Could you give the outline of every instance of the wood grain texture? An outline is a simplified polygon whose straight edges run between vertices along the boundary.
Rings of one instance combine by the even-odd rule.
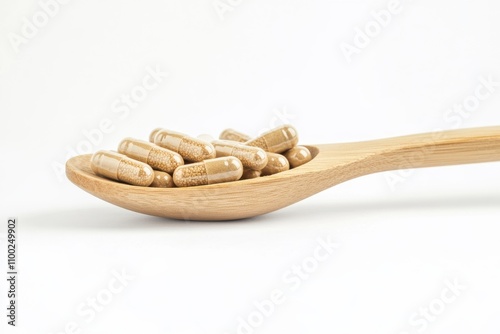
[[[84,155],[71,158],[66,165],[66,176],[75,184],[86,191],[104,200],[124,208],[145,214],[187,220],[229,220],[245,218],[263,214],[285,207],[335,185],[360,176],[390,170],[485,162],[500,161],[500,127],[484,127],[414,135],[360,142],[316,145],[307,146],[314,157],[312,161],[294,169],[270,176],[219,184],[186,188],[152,188],[133,186],[109,180],[96,176],[90,169],[90,155]]]

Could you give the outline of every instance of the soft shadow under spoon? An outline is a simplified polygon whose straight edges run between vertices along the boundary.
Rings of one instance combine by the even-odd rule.
[[[203,186],[180,188],[163,188],[141,187],[124,184],[96,176],[90,169],[90,154],[73,157],[66,164],[66,176],[75,184],[84,190],[106,201],[124,208],[149,215],[188,220],[231,220],[256,216],[280,209],[342,182],[364,175],[391,170],[485,162],[500,161],[500,127],[484,127],[414,135],[360,142],[313,145],[308,146],[314,158],[306,164],[288,171],[269,176],[246,180]]]

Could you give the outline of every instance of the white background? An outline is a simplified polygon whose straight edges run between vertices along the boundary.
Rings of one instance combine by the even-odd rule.
[[[269,298],[275,288],[285,292],[285,301],[245,333],[498,333],[500,329],[500,226],[500,163],[415,170],[409,174],[385,173],[363,177],[338,186],[292,206],[264,216],[236,222],[183,222],[141,215],[107,204],[72,185],[59,170],[72,151],[114,149],[126,135],[146,139],[151,129],[161,126],[192,134],[217,134],[230,126],[253,135],[287,121],[298,128],[301,143],[310,144],[364,140],[444,129],[500,125],[500,86],[494,87],[488,97],[461,115],[452,109],[456,104],[471,103],[482,78],[500,82],[500,4],[494,0],[458,1],[401,0],[396,14],[349,58],[340,47],[354,44],[357,29],[374,28],[372,11],[387,10],[390,1],[225,0],[225,12],[216,11],[213,0],[169,1],[73,1],[48,8],[52,15],[44,22],[42,5],[49,1],[0,1],[0,81],[1,219],[19,217],[19,326],[15,329],[5,326],[6,280],[0,280],[1,333],[237,333],[240,319],[255,316],[256,303]],[[293,265],[309,261],[318,245],[317,238],[335,240],[339,247],[293,290],[283,277]],[[124,270],[134,278],[91,319],[76,310],[90,298],[108,296],[106,290],[115,273]],[[120,96],[138,90],[150,68],[169,73],[135,108],[123,109]],[[463,286],[452,303],[440,302],[449,280]],[[101,136],[94,133],[103,121],[112,123],[111,130]],[[5,272],[5,227],[2,227],[1,268]],[[427,321],[419,313],[431,306],[435,309]],[[39,27],[27,28],[35,15]],[[95,135],[91,144],[84,134],[89,131]]]

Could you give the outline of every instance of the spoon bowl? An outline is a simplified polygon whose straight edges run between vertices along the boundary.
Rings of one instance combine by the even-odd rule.
[[[187,220],[232,220],[246,218],[271,212],[283,208],[342,182],[364,175],[390,170],[496,161],[500,160],[500,127],[480,128],[455,130],[351,143],[325,144],[307,146],[314,158],[309,162],[291,170],[268,176],[245,180],[201,186],[177,188],[158,188],[134,186],[106,179],[95,175],[90,168],[91,154],[76,156],[66,162],[66,173],[69,180],[84,190],[99,198],[121,207],[138,212],[156,216]]]

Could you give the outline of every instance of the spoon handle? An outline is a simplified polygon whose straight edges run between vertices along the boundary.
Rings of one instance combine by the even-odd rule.
[[[500,161],[500,126],[475,128],[444,131],[391,138],[377,140],[369,142],[375,148],[376,146],[385,170],[388,170],[453,165],[484,162]]]

